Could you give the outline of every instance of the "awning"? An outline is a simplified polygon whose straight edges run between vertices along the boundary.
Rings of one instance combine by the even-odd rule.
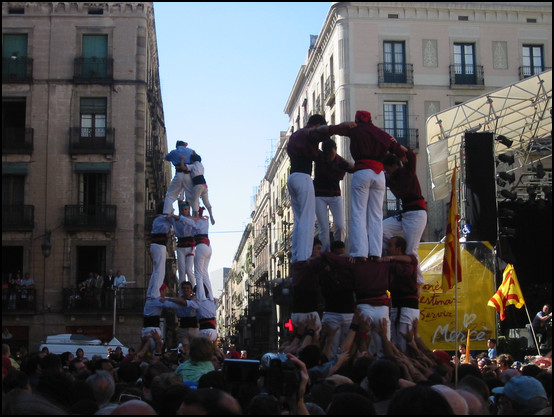
[[[464,136],[465,132],[493,132],[496,138],[501,135],[514,142],[510,148],[495,140],[495,155],[508,152],[514,153],[519,168],[537,162],[530,157],[531,153],[543,155],[539,159],[544,159],[545,152],[550,159],[552,154],[552,70],[550,69],[539,74],[529,77],[510,85],[488,93],[428,117],[426,124],[427,142],[427,153],[432,185],[433,200],[440,200],[449,196],[451,177],[456,158],[459,167]]]

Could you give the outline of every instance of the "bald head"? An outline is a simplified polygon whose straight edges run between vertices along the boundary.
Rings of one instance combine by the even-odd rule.
[[[112,411],[111,415],[157,415],[156,411],[147,403],[143,401],[139,400],[129,400],[119,405]]]
[[[451,407],[455,415],[469,415],[469,408],[467,403],[463,396],[461,395],[453,389],[445,385],[437,384],[430,387],[434,390],[440,393],[447,400]]]

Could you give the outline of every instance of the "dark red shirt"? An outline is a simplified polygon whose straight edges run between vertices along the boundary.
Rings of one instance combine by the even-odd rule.
[[[409,255],[411,259],[411,263],[392,261],[390,264],[391,281],[390,288],[392,306],[398,308],[403,307],[418,308],[417,268],[418,264],[417,258],[413,255]]]
[[[420,184],[416,174],[416,162],[417,158],[413,150],[409,149],[406,154],[407,160],[404,164],[390,175],[387,175],[386,184],[394,195],[398,198],[402,200],[403,210],[407,211],[423,209],[426,210],[427,206],[425,201],[422,196]]]
[[[309,313],[314,311],[318,311],[320,291],[319,280],[319,271],[326,266],[319,257],[308,261],[302,261],[291,264],[292,298],[292,313]]]
[[[389,298],[386,291],[389,289],[390,263],[378,262],[369,260],[365,261],[356,260],[353,264],[349,258],[336,255],[329,252],[324,252],[321,257],[331,265],[345,268],[351,271],[353,276],[354,288],[357,303],[361,304],[365,303],[375,305],[388,305]]]
[[[291,173],[300,172],[311,175],[312,171],[312,162],[315,161],[318,155],[318,147],[320,142],[329,139],[329,134],[318,132],[317,129],[312,129],[312,126],[309,125],[295,132],[290,137],[287,146],[287,153],[290,159],[291,165]]]
[[[394,153],[401,158],[406,154],[401,148],[399,143],[389,134],[383,130],[377,127],[371,122],[358,122],[356,127],[352,128],[338,125],[330,126],[330,134],[336,134],[350,137],[350,150],[352,157],[357,165],[361,160],[371,160],[381,162],[389,151]]]
[[[327,197],[341,196],[340,182],[344,177],[346,172],[352,172],[352,165],[338,154],[332,161],[328,161],[325,159],[325,155],[322,151],[318,151],[318,156],[315,162],[314,188],[316,196]]]

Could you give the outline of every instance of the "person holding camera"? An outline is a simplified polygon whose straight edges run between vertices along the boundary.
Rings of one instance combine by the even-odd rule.
[[[297,415],[310,415],[304,400],[306,392],[309,376],[306,364],[297,357],[291,353],[267,353],[260,359],[260,371],[262,392],[272,395],[279,399],[286,414]]]

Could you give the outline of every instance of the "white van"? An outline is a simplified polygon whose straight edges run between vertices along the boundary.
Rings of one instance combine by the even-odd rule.
[[[127,355],[129,349],[121,344],[115,337],[108,343],[102,343],[100,339],[89,336],[73,334],[59,334],[48,336],[47,335],[46,342],[41,344],[39,350],[42,350],[45,346],[49,351],[50,353],[61,354],[68,351],[75,355],[75,353],[78,348],[82,348],[84,352],[84,356],[90,359],[97,354],[103,358],[107,358],[112,350],[114,350],[117,346],[121,347],[123,354]]]

